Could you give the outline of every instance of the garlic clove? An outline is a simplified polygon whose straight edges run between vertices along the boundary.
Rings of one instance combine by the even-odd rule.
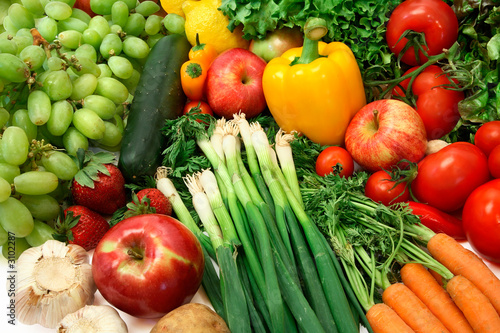
[[[31,248],[23,252],[18,260],[18,282],[16,290],[16,300],[17,318],[21,323],[29,325],[38,324],[53,329],[68,314],[76,311],[87,304],[93,304],[94,296],[97,289],[92,276],[91,266],[89,262],[89,255],[82,246],[72,244],[66,245],[65,243],[54,240],[49,240],[40,246]]]
[[[126,324],[115,309],[107,305],[87,305],[73,313],[67,314],[56,327],[56,332],[61,333],[127,333],[128,329]]]

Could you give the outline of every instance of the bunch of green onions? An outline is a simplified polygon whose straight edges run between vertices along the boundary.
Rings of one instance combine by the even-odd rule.
[[[219,270],[218,278],[211,267],[206,267],[203,285],[214,308],[227,322],[231,332],[359,332],[359,319],[371,331],[361,306],[343,274],[341,266],[326,239],[305,211],[289,142],[295,137],[279,131],[276,135],[274,148],[259,122],[249,123],[243,114],[237,114],[230,122],[220,118],[210,136],[206,130],[189,131],[188,126],[201,127],[184,120],[168,124],[168,133],[193,133],[197,146],[210,162],[211,168],[185,175],[184,182],[191,194],[193,206],[203,227],[197,225],[169,178],[165,168],[158,169],[157,186],[171,201],[176,216],[197,236],[205,251],[210,266],[210,257],[217,263]]]

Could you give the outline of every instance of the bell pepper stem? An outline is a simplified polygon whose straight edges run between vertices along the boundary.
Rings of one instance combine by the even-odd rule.
[[[320,18],[310,18],[306,23],[304,27],[304,42],[301,56],[296,63],[299,64],[306,64],[310,63],[319,57],[318,43],[320,39],[326,35],[328,31],[325,20]]]

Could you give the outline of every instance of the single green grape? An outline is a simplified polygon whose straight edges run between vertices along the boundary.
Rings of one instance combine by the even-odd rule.
[[[104,136],[97,142],[105,146],[112,147],[116,146],[120,144],[122,140],[122,133],[118,127],[114,124],[108,121],[104,121],[106,130],[105,128]]]
[[[2,155],[6,162],[13,165],[18,166],[22,164],[26,161],[28,155],[29,149],[29,143],[28,138],[26,132],[22,128],[15,126],[10,126],[5,129],[2,137],[1,146]]]
[[[62,136],[66,131],[72,123],[73,113],[73,108],[71,104],[66,100],[61,100],[53,103],[50,117],[46,124],[48,130],[52,135],[57,136]]]
[[[101,76],[100,74],[99,78],[104,77],[112,77],[112,72],[108,65],[105,63],[101,63],[97,65],[99,67],[101,71]]]
[[[57,21],[65,20],[66,19],[70,17],[72,13],[72,9],[68,4],[61,1],[50,1],[45,5],[44,10],[48,17],[52,18]]]
[[[45,12],[40,0],[21,0],[22,5],[31,13],[35,16],[33,17],[39,18],[43,16]]]
[[[0,39],[0,53],[8,53],[13,55],[17,55],[18,51],[18,46],[16,42],[11,39]]]
[[[53,197],[47,194],[40,195],[22,195],[19,200],[26,206],[31,213],[34,219],[37,219],[43,221],[49,221],[55,219],[58,215],[60,211],[60,206],[57,200]]]
[[[105,125],[103,120],[93,111],[85,108],[82,108],[75,111],[73,117],[73,125],[75,128],[89,139],[98,140],[103,138],[105,130]]]
[[[131,13],[129,16],[125,25],[123,28],[124,32],[129,36],[139,36],[143,32],[145,28],[146,20],[144,16],[138,13]]]
[[[107,20],[102,16],[98,15],[95,16],[90,19],[89,24],[89,29],[93,29],[97,31],[101,37],[102,38],[108,34],[110,30],[110,27]]]
[[[115,24],[121,27],[124,27],[127,22],[129,15],[129,8],[125,2],[120,0],[119,0],[115,2],[114,2],[111,8],[111,16],[113,24]]]
[[[150,47],[143,39],[133,36],[127,36],[123,42],[123,52],[129,57],[137,59],[143,59],[147,57],[150,51]]]
[[[66,150],[66,152],[70,155],[76,156],[78,149],[88,150],[89,146],[88,138],[76,129],[74,126],[70,126],[63,136],[63,145]]]
[[[9,111],[2,107],[0,107],[0,129],[4,127],[7,123],[9,121],[10,115]]]
[[[146,41],[149,47],[149,48],[153,48],[153,47],[161,38],[165,37],[165,35],[161,33],[157,33],[157,34],[149,36]]]
[[[83,32],[82,37],[82,43],[92,45],[97,51],[99,48],[103,38],[97,31],[98,30],[88,28]]]
[[[151,15],[146,19],[145,28],[144,28],[146,33],[150,36],[154,35],[159,34],[160,31],[163,25],[163,18],[157,15]]]
[[[81,57],[85,57],[91,60],[95,63],[97,62],[97,52],[95,48],[90,44],[81,44],[75,51],[75,55],[78,60]]]
[[[174,13],[170,13],[164,17],[163,23],[168,32],[174,34],[184,34],[185,32],[185,18],[179,15]]]
[[[59,179],[64,180],[71,180],[75,176],[79,169],[77,165],[73,159],[67,154],[63,152],[59,151],[50,151],[42,156],[41,161],[42,165],[49,171],[55,174]]]
[[[84,56],[80,56],[78,57],[77,58],[77,65],[73,67],[72,68],[77,75],[91,74],[97,77],[99,77],[101,73],[101,70],[94,60]]]
[[[76,30],[65,30],[67,31],[63,31],[58,34],[57,39],[62,45],[70,49],[74,49],[78,48],[81,44],[82,43],[83,35],[82,33]]]
[[[112,77],[102,77],[98,79],[98,83],[95,92],[95,94],[103,96],[108,98],[118,105],[126,101],[129,95],[129,92],[126,86],[118,80]]]
[[[92,94],[95,90],[97,86],[97,80],[98,80],[96,76],[92,74],[83,74],[72,81],[73,86],[72,93],[70,97],[73,100],[80,100]]]
[[[13,3],[8,10],[8,16],[13,24],[17,29],[26,28],[30,29],[35,27],[35,20],[33,14],[26,9],[22,4],[17,3]],[[5,17],[4,20],[5,22]]]
[[[155,2],[150,0],[146,0],[146,1],[141,2],[136,6],[135,11],[135,12],[140,14],[146,17],[151,15],[155,13],[160,10],[161,7]]]
[[[113,56],[108,59],[108,65],[115,76],[119,78],[120,79],[129,79],[132,75],[134,70],[133,66],[130,61],[126,58],[121,56]]]
[[[42,67],[47,57],[45,52],[41,46],[29,45],[20,51],[19,58],[26,63],[31,70],[34,71]]]
[[[38,126],[45,124],[48,120],[50,116],[52,104],[49,95],[45,91],[39,90],[34,90],[29,94],[27,104],[27,108],[29,117],[32,123]]]
[[[51,172],[45,171],[28,171],[22,173],[14,178],[14,185],[16,192],[23,194],[34,195],[48,194],[57,188],[59,180],[55,174]]]
[[[38,220],[34,220],[34,227],[31,233],[24,238],[31,247],[36,247],[44,244],[46,241],[54,239],[52,235],[56,233],[54,229],[46,223]]]
[[[72,92],[72,85],[71,80],[68,74],[65,70],[55,70],[57,71],[52,71],[47,75],[43,81],[42,89],[49,96],[51,101],[56,101],[69,98]]]
[[[47,16],[44,17],[37,21],[36,27],[42,37],[49,42],[49,43],[54,41],[57,35],[58,31],[58,26],[56,20],[53,19]]]
[[[118,35],[117,34],[109,33],[103,39],[99,49],[101,54],[105,59],[109,59],[110,56],[115,55],[119,55],[122,51],[123,45],[122,41]]]
[[[84,98],[82,104],[84,108],[92,110],[102,119],[108,120],[113,118],[115,114],[116,110],[116,106],[114,102],[108,98],[103,96],[97,95],[89,95]]]
[[[21,172],[19,166],[14,165],[4,162],[0,162],[0,177],[4,178],[6,180],[11,184],[12,184],[15,177],[19,175],[20,175]]]
[[[117,0],[90,0],[89,4],[92,11],[97,14],[102,15],[106,15],[111,14],[111,10],[113,3]]]
[[[58,31],[74,30],[79,32],[83,34],[83,33],[87,28],[88,30],[88,23],[85,22],[77,18],[71,17],[67,18],[58,22]]]
[[[27,109],[17,109],[12,115],[12,125],[22,128],[25,132],[28,138],[29,142],[37,138],[38,132],[38,126],[33,123],[29,117],[29,113]]]
[[[0,177],[0,202],[3,202],[9,198],[11,194],[11,184],[6,180],[2,177]]]
[[[135,94],[136,89],[138,85],[141,76],[140,72],[135,69],[133,69],[132,74],[129,78],[125,79],[120,79],[120,80],[127,88],[130,94]]]
[[[6,200],[0,203],[0,224],[5,231],[13,233],[17,237],[24,237],[28,235],[32,231],[34,226],[33,219],[31,213],[26,206],[17,199],[11,196]]]
[[[82,21],[88,25],[91,19],[91,17],[89,14],[82,10],[78,8],[72,8],[72,13],[71,17],[78,19]]]
[[[30,76],[30,70],[27,64],[15,55],[7,53],[2,53],[0,57],[0,77],[9,81],[18,83],[23,82]]]

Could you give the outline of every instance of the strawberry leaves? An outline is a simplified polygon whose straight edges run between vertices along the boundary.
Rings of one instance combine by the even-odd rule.
[[[110,174],[108,170],[105,166],[105,164],[111,164],[115,162],[116,158],[114,154],[109,152],[104,152],[104,151],[95,153],[91,151],[85,151],[82,149],[77,150],[77,164],[79,168],[78,172],[74,177],[76,182],[83,186],[94,188],[94,182],[99,180],[99,174],[101,173],[109,176]]]

